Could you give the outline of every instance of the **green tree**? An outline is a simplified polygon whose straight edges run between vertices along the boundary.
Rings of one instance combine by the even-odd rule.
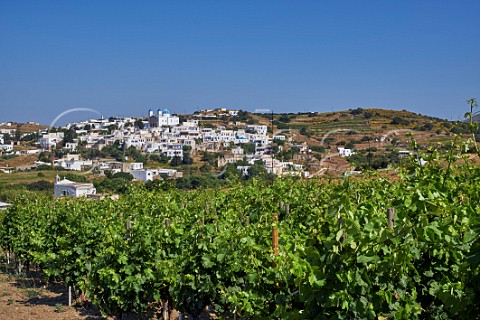
[[[38,181],[34,182],[33,182],[28,185],[27,188],[28,190],[33,191],[38,191],[53,190],[53,183],[43,180]]]
[[[32,141],[36,142],[37,141],[39,136],[38,133],[39,132],[33,132],[29,134],[28,134],[21,138],[21,141]]]
[[[396,125],[409,125],[410,123],[409,121],[399,116],[395,116],[391,122],[391,124]]]
[[[170,164],[173,166],[178,166],[182,164],[182,158],[178,156],[175,156],[171,159]]]
[[[125,152],[125,156],[131,157],[132,158],[137,162],[141,162],[146,163],[147,158],[146,157],[144,154],[135,147],[134,146],[130,146]]]
[[[255,153],[255,151],[256,147],[254,143],[245,143],[241,145],[242,149],[243,149],[245,154],[251,154]]]
[[[163,154],[150,154],[149,157],[150,160],[153,161],[162,163],[167,164],[170,159],[169,157]]]
[[[189,153],[184,153],[182,161],[183,166],[184,165],[189,165],[193,164],[193,158],[191,157]]]
[[[137,119],[134,123],[135,126],[141,130],[142,129],[144,129],[144,126],[143,119]]]
[[[212,166],[216,167],[217,165],[217,160],[218,154],[209,152],[207,152],[206,151],[202,153],[202,161],[207,163],[211,165]]]
[[[69,129],[64,131],[64,136],[63,141],[64,145],[66,143],[70,143],[74,142],[74,139],[78,137],[77,136],[75,129],[73,127]]]
[[[279,121],[285,123],[289,123],[290,121],[290,117],[286,114],[285,113],[281,115],[279,119]]]
[[[116,124],[112,124],[108,126],[107,129],[108,134],[112,134],[111,133],[118,129],[118,126]]]
[[[48,171],[53,170],[52,166],[51,165],[43,164],[38,166],[37,165],[36,170],[41,171],[45,171],[43,170]]]
[[[344,145],[346,146],[343,146],[347,149],[354,149],[355,145],[351,142],[350,142]]]
[[[10,144],[13,139],[12,138],[10,134],[9,133],[5,133],[4,135],[3,133],[3,138],[5,143],[8,144]]]
[[[104,172],[105,176],[109,179],[112,179],[113,178],[113,174],[111,170],[105,170]]]
[[[207,163],[204,164],[198,169],[202,172],[209,172],[212,168],[212,166],[211,166]]]
[[[71,181],[78,182],[82,183],[87,182],[87,179],[85,175],[74,174],[72,173],[68,173],[64,175],[64,178]]]
[[[183,155],[182,164],[186,165],[190,165],[193,163],[193,159],[190,154],[190,151],[193,149],[191,148],[193,147],[184,145],[183,148]]]
[[[248,170],[248,178],[261,177],[263,177],[267,175],[267,170],[264,165],[262,160],[256,160],[253,165],[252,164]]]
[[[306,127],[301,127],[300,131],[298,132],[301,134],[305,136],[310,137],[311,135],[308,131]]]
[[[354,115],[359,115],[363,113],[364,111],[364,109],[362,108],[357,108],[352,110],[351,109],[351,114]]]
[[[251,115],[247,112],[242,110],[239,110],[237,114],[237,116],[232,117],[232,121],[246,121],[250,119],[251,119]]]
[[[432,130],[434,126],[433,125],[431,122],[428,122],[426,123],[421,127],[420,128],[421,131],[428,131]]]
[[[14,140],[16,141],[20,141],[21,137],[20,124],[17,124],[16,129],[14,136]]]
[[[237,164],[229,163],[227,163],[223,169],[223,173],[221,177],[225,180],[238,181],[242,178],[243,174],[240,170],[237,169]]]
[[[117,172],[111,177],[114,179],[119,179],[117,178],[123,179],[127,181],[132,181],[134,177],[133,178],[132,174],[125,172]]]
[[[291,160],[295,154],[299,153],[300,150],[299,149],[295,147],[292,147],[287,150],[283,150],[280,154],[281,158],[284,160]]]
[[[325,148],[321,146],[312,146],[309,148],[313,151],[321,153],[325,152]]]

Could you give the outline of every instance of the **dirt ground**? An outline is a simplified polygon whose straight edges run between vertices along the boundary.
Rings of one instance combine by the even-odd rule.
[[[102,320],[100,319],[113,320],[117,319],[126,320],[139,320],[143,319],[156,320],[161,319],[161,309],[159,305],[153,305],[151,310],[144,315],[132,314],[124,314],[119,318],[112,317],[104,318],[94,305],[88,302],[80,303],[72,300],[72,306],[68,307],[68,292],[66,287],[60,284],[48,284],[42,281],[40,276],[36,273],[32,272],[25,276],[14,276],[12,272],[6,269],[9,267],[2,261],[0,264],[0,320],[68,320],[72,319],[83,320]],[[206,310],[200,317],[201,320],[212,320],[217,318],[213,312]],[[171,320],[177,320],[180,314],[175,310],[171,310],[168,318]],[[185,317],[186,320],[190,318]]]
[[[9,166],[10,167],[14,167],[28,165],[33,165],[34,161],[38,159],[38,155],[34,154],[29,154],[31,155],[20,155],[16,157],[9,159],[1,161],[0,162],[0,166],[3,167]]]
[[[87,304],[68,307],[68,292],[63,286],[51,284],[49,285],[39,282],[35,277],[14,277],[4,272],[0,272],[0,320],[9,320],[13,319],[26,320],[62,320],[73,319],[98,320],[103,319],[100,314],[94,307]]]

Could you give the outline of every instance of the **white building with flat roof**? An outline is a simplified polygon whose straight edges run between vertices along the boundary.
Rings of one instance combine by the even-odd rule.
[[[0,151],[10,152],[13,151],[13,143],[9,143],[11,144],[0,144]]]
[[[60,166],[65,169],[68,170],[73,170],[77,171],[86,170],[87,167],[91,167],[93,164],[92,160],[83,160],[65,159],[55,160],[54,163],[55,165]]]
[[[135,180],[139,180],[144,182],[151,181],[152,181],[154,177],[154,173],[152,170],[146,169],[142,169],[140,170],[131,170],[130,173],[134,178]]]
[[[39,139],[39,143],[42,148],[48,149],[52,147],[56,147],[57,143],[63,141],[64,136],[64,132],[54,132],[56,133],[51,133],[45,134]]]
[[[350,149],[341,147],[338,147],[337,149],[340,156],[343,157],[349,157],[355,153]]]
[[[96,189],[93,185],[93,183],[79,183],[71,181],[66,179],[60,180],[60,178],[57,174],[54,184],[54,195],[57,197],[67,196],[74,197],[86,196],[90,194],[96,194]]]

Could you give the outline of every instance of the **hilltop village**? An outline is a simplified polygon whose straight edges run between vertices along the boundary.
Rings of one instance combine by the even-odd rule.
[[[177,186],[185,187],[185,178],[189,177],[187,189],[206,182],[193,180],[203,177],[248,179],[254,177],[269,179],[282,176],[295,176],[303,178],[310,178],[327,174],[334,175],[358,174],[366,168],[385,169],[412,154],[408,135],[414,133],[424,146],[451,140],[451,136],[466,129],[464,124],[418,115],[404,111],[391,111],[359,108],[338,113],[258,114],[224,108],[200,110],[191,115],[173,114],[166,108],[154,110],[148,110],[145,117],[114,117],[94,119],[70,123],[59,127],[48,127],[32,122],[26,124],[0,123],[0,172],[7,173],[26,171],[46,171],[38,177],[48,177],[54,185],[55,195],[80,195],[97,193],[92,180],[102,177],[108,178],[95,183],[100,189],[118,191],[119,187],[112,186],[115,178],[141,181],[145,183],[160,180],[177,180]],[[67,172],[85,175],[80,178]]]
[[[303,165],[290,161],[281,161],[272,157],[272,143],[276,140],[285,142],[285,135],[269,135],[269,125],[255,123],[244,111],[220,109],[200,111],[189,117],[173,115],[168,109],[159,109],[155,112],[150,109],[146,118],[103,118],[71,123],[61,127],[44,128],[34,132],[20,134],[10,123],[3,123],[0,138],[0,148],[5,156],[38,155],[33,162],[17,166],[5,166],[0,169],[6,174],[16,170],[30,170],[49,167],[75,171],[92,171],[101,175],[113,175],[121,172],[131,174],[133,179],[145,182],[157,179],[176,179],[183,177],[183,172],[177,168],[181,165],[191,165],[195,162],[203,162],[202,171],[222,170],[227,164],[235,164],[235,168],[245,176],[252,175],[251,166],[262,167],[267,174],[309,176]],[[17,148],[22,142],[14,142],[15,135],[21,141],[32,141],[37,148]],[[295,145],[302,154],[307,152],[307,144]],[[227,120],[225,125],[213,125],[211,120]],[[59,186],[67,185],[69,181],[55,179],[55,184]],[[74,191],[71,195],[80,195]]]

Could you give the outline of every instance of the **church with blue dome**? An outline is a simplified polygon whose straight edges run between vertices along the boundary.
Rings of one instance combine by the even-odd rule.
[[[179,124],[179,117],[175,116],[174,117],[166,107],[164,110],[158,109],[156,115],[150,108],[149,113],[148,120],[150,128],[160,127],[167,126],[175,126]]]

